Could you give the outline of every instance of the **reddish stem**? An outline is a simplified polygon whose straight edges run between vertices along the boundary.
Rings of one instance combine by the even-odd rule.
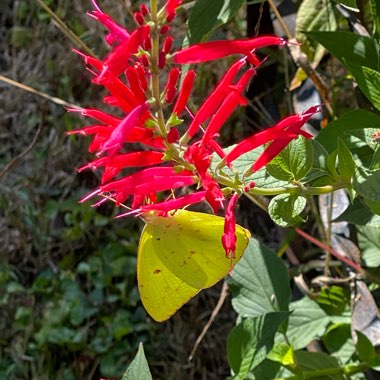
[[[298,228],[295,228],[296,233],[308,240],[322,249],[326,250],[327,251],[333,256],[345,263],[354,269],[359,272],[364,272],[363,268],[346,257],[340,254],[334,250],[332,248],[321,242],[315,238]]]

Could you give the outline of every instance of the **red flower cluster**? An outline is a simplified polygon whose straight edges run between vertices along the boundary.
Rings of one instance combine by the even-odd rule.
[[[218,177],[210,170],[213,153],[218,156],[229,166],[242,154],[261,145],[270,143],[258,160],[252,164],[252,170],[257,170],[264,166],[298,135],[312,137],[300,128],[318,109],[313,107],[302,115],[290,116],[268,130],[256,134],[243,141],[227,154],[217,142],[219,132],[225,122],[238,106],[245,105],[244,91],[260,63],[255,53],[255,49],[271,45],[285,45],[285,41],[279,37],[269,36],[243,40],[225,41],[214,41],[193,45],[170,54],[175,39],[168,34],[181,0],[168,0],[162,9],[153,13],[144,3],[134,17],[138,27],[133,31],[129,31],[117,24],[110,16],[103,12],[93,0],[95,10],[88,14],[104,25],[109,30],[106,39],[112,50],[102,61],[80,53],[94,77],[93,83],[104,86],[108,92],[104,102],[122,111],[126,116],[119,118],[96,109],[80,109],[81,114],[95,120],[94,124],[69,133],[93,136],[89,151],[99,157],[78,170],[103,168],[102,185],[82,200],[84,201],[96,195],[102,197],[100,203],[109,198],[130,209],[126,214],[142,215],[153,211],[162,215],[198,202],[207,201],[215,213],[224,208],[227,195],[232,195],[227,205],[225,230],[222,240],[227,256],[234,255],[236,242],[234,208],[242,191],[249,191],[253,184],[231,182],[231,186],[222,188],[218,182]],[[193,115],[187,107],[196,75],[194,70],[181,69],[181,65],[194,64],[222,58],[229,55],[240,55],[239,59],[232,64],[218,84]],[[183,128],[183,113],[190,121],[187,127]],[[166,85],[162,86],[162,78],[166,78]]]

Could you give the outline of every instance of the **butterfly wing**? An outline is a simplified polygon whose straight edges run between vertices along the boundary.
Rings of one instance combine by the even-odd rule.
[[[212,215],[184,210],[178,210],[175,214],[169,217],[156,217],[147,224],[154,230],[154,239],[150,242],[159,259],[174,275],[193,288],[201,289],[210,287],[227,275],[230,270],[241,258],[248,243],[250,233],[240,226],[236,226],[237,241],[235,258],[231,259],[226,258],[224,249],[221,242],[221,238],[224,230],[224,218]]]
[[[157,254],[156,248],[153,243],[156,238],[155,226],[151,224],[147,224],[144,229],[139,244],[137,265],[138,285],[141,299],[144,306],[147,311],[156,321],[161,322],[171,317],[174,313],[199,292],[199,289],[195,288],[178,278],[162,261]],[[171,245],[170,239],[167,244]]]

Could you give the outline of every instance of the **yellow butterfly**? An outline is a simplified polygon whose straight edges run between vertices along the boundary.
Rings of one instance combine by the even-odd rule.
[[[212,215],[183,210],[179,210],[167,217],[151,216],[147,217],[147,223],[143,230],[139,245],[137,266],[138,284],[141,299],[146,310],[156,321],[163,321],[167,319],[202,289],[211,287],[227,274],[242,256],[247,246],[250,235],[249,231],[238,225],[236,227],[237,240],[235,258],[227,259],[221,241],[224,228],[224,218]]]

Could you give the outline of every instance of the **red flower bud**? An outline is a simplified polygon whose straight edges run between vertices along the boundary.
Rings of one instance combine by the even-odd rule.
[[[170,51],[172,47],[174,39],[172,36],[167,36],[164,42],[162,50],[165,54],[168,54]]]
[[[134,14],[134,18],[137,24],[141,26],[142,25],[143,25],[145,21],[144,18],[143,14],[139,12],[135,12]]]
[[[160,30],[160,34],[163,35],[167,34],[170,30],[170,26],[166,25],[165,25],[163,26],[162,26]]]
[[[149,9],[146,4],[141,4],[140,6],[140,10],[143,16],[147,16],[149,13],[150,12]]]

